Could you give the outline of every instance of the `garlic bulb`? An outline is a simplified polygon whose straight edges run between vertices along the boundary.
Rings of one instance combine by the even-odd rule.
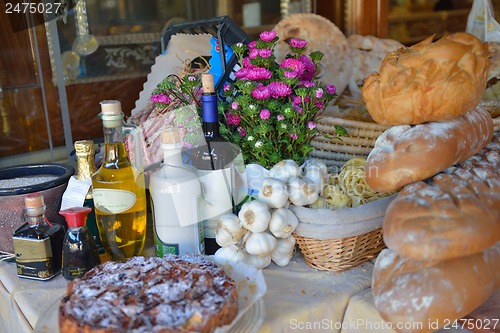
[[[262,269],[268,266],[271,262],[271,256],[270,254],[263,256],[258,256],[247,254],[245,258],[245,263],[246,263],[253,266],[257,269]]]
[[[287,187],[286,183],[276,178],[267,177],[262,180],[262,185],[258,195],[259,200],[266,203],[269,207],[274,208],[280,208],[285,206],[288,201]]]
[[[233,244],[228,246],[219,248],[214,254],[215,262],[218,263],[231,262],[235,262],[246,261],[246,256],[248,256],[248,254],[241,248]]]
[[[286,183],[292,177],[300,175],[300,168],[295,161],[291,160],[283,160],[272,167],[269,172],[269,176],[280,180]]]
[[[253,232],[247,237],[245,244],[245,248],[246,252],[253,255],[262,256],[269,255],[273,251],[277,244],[276,238],[270,234],[266,232]]]
[[[306,178],[296,177],[292,177],[288,183],[288,187],[289,199],[291,203],[297,206],[303,206],[307,205],[312,204],[318,199],[319,195],[318,190],[316,186],[310,179]]]
[[[280,238],[286,238],[292,235],[292,233],[297,227],[299,223],[298,219],[293,212],[288,209],[284,208],[279,208],[272,213],[271,218],[269,225],[269,230],[275,237]]]
[[[273,251],[271,255],[272,261],[278,265],[282,267],[287,265],[290,261],[293,255],[294,250],[296,241],[294,237],[292,236],[287,238],[277,239],[277,245]]]
[[[241,225],[248,230],[255,232],[261,232],[265,231],[268,227],[269,222],[271,217],[271,214],[267,205],[267,204],[259,200],[254,200],[243,204],[238,215]]]
[[[317,187],[318,191],[318,193],[322,193],[325,185],[327,182],[327,175],[324,171],[320,165],[314,162],[309,162],[304,168],[304,177],[309,179],[314,182]]]
[[[216,229],[216,240],[217,244],[223,247],[229,245],[234,244],[240,240],[245,234],[248,231],[240,225],[240,221],[237,215],[231,213],[227,213],[222,215],[219,219]]]
[[[324,175],[327,176],[328,174],[328,168],[326,164],[322,160],[318,159],[307,159],[303,165],[304,170],[308,165],[313,164],[315,164],[320,167],[321,170]]]

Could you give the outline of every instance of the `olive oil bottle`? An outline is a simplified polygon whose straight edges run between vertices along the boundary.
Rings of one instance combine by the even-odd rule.
[[[146,233],[147,209],[144,171],[141,166],[142,160],[139,149],[134,150],[133,160],[138,162],[134,165],[125,144],[131,147],[140,148],[140,132],[137,127],[124,124],[121,103],[115,100],[101,101],[101,111],[100,116],[103,122],[104,136],[104,155],[102,164],[92,178],[92,188],[97,224],[101,240],[105,249],[110,255],[113,260],[120,261],[140,254],[144,246]],[[129,135],[135,139],[128,139]]]

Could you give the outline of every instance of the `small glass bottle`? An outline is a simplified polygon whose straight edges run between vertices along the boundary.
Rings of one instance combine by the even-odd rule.
[[[107,253],[117,262],[141,254],[145,242],[147,215],[145,180],[144,171],[142,166],[141,139],[140,130],[135,126],[124,124],[121,103],[115,100],[101,101],[101,111],[99,115],[103,121],[104,137],[104,155],[102,165],[92,177],[92,186],[97,224],[101,240]]]
[[[161,147],[164,153],[163,167],[151,175],[149,187],[151,195],[154,220],[154,234],[155,252],[158,257],[162,257],[168,253],[182,255],[187,253],[204,254],[205,250],[203,231],[203,224],[201,220],[201,210],[203,203],[201,184],[196,174],[196,169],[182,162],[182,143],[179,130],[173,127],[169,127],[161,132],[162,138]]]
[[[41,280],[47,280],[53,277],[60,272],[62,260],[62,247],[65,231],[63,226],[57,223],[52,224],[45,218],[45,207],[43,194],[37,193],[33,193],[26,196],[24,200],[25,204],[24,215],[25,223],[16,230],[13,235],[13,241],[16,258],[17,272],[19,277]]]
[[[65,279],[70,280],[82,277],[87,271],[100,264],[100,259],[97,247],[93,236],[86,226],[87,215],[93,210],[88,207],[74,207],[58,212],[65,217],[68,227],[64,238],[62,252],[62,274]]]

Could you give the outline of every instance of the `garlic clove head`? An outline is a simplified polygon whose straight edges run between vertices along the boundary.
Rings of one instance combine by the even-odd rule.
[[[291,203],[297,206],[303,206],[312,204],[318,200],[319,194],[316,184],[307,178],[299,177],[292,177],[289,181],[287,186],[289,195],[289,199]]]
[[[261,188],[258,195],[259,200],[266,203],[269,207],[274,208],[280,208],[285,206],[288,202],[288,196],[287,187],[286,183],[276,178],[267,177],[263,179]]]
[[[288,265],[288,264],[293,256],[296,241],[294,237],[292,236],[286,238],[278,239],[276,247],[271,254],[272,261],[277,265],[282,267]]]
[[[246,262],[246,257],[248,254],[241,248],[233,244],[229,246],[219,248],[214,255],[215,262],[220,265],[230,262]]]
[[[247,254],[245,259],[246,261],[245,262],[250,265],[253,266],[257,269],[261,269],[266,268],[270,264],[272,259],[270,253],[269,255],[261,256],[257,256],[249,254]]]
[[[227,213],[220,216],[219,219],[216,230],[216,234],[222,229],[226,230],[230,233],[232,237],[235,242],[239,241],[245,234],[247,230],[241,226],[239,217],[232,213]],[[222,246],[224,245],[218,244]]]
[[[240,222],[241,226],[250,231],[255,232],[261,232],[265,231],[268,227],[269,222],[271,217],[271,214],[267,205],[267,204],[259,200],[254,200],[243,204],[238,215]]]
[[[292,160],[283,160],[272,167],[269,171],[269,176],[280,180],[286,183],[290,178],[295,176],[299,176],[301,172],[300,168],[296,162]]]
[[[256,233],[251,233],[246,240],[245,244],[245,248],[246,252],[253,255],[262,256],[269,255],[273,251],[277,244],[276,238],[272,235],[266,232],[260,232]]]
[[[299,223],[298,219],[293,212],[288,209],[284,208],[280,208],[273,211],[269,225],[269,230],[275,237],[280,238],[285,238],[290,237],[297,227]]]

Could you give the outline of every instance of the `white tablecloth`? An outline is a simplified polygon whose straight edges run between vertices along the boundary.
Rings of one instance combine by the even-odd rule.
[[[297,253],[287,267],[279,267],[273,264],[263,271],[267,286],[267,292],[263,299],[265,312],[263,323],[258,333],[301,332],[339,332],[346,308],[352,296],[370,287],[373,263],[369,262],[343,272],[336,273],[320,271],[307,266],[301,254]],[[19,278],[16,273],[15,263],[0,262],[0,295],[1,299],[0,312],[0,333],[32,333],[38,320],[44,315],[49,307],[59,300],[65,292],[67,283],[60,275],[48,281],[38,281]]]

